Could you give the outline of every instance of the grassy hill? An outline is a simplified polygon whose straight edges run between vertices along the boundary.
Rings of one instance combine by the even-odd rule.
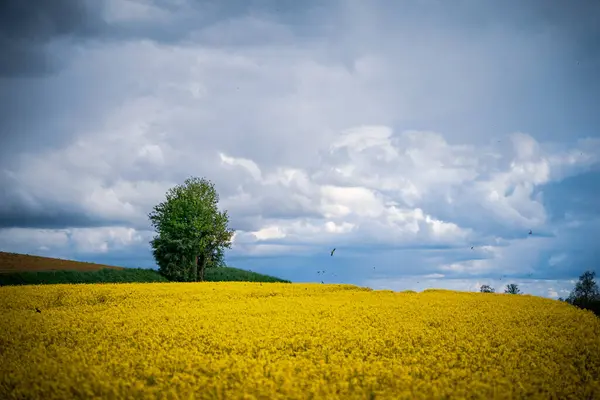
[[[205,280],[215,282],[222,281],[233,281],[256,282],[268,282],[291,283],[290,281],[271,276],[232,267],[222,267],[216,268],[207,269],[205,275]]]
[[[155,270],[139,268],[128,268],[92,263],[14,253],[0,252],[0,285],[54,284],[67,283],[101,283],[166,282],[169,281]],[[205,276],[207,281],[285,282],[290,282],[278,278],[240,269],[227,267],[207,269]]]

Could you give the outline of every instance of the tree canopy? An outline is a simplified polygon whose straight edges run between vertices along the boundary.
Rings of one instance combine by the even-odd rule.
[[[600,301],[600,291],[598,286],[594,279],[595,277],[595,272],[591,271],[586,271],[579,277],[579,281],[576,283],[575,287],[568,297],[567,301],[572,304],[577,304],[579,303],[584,304],[597,301]]]
[[[480,292],[483,293],[494,293],[495,291],[495,289],[488,285],[482,285],[480,288]]]
[[[151,241],[154,257],[161,273],[170,279],[181,281],[204,281],[204,269],[223,265],[224,249],[230,248],[234,230],[228,228],[229,217],[226,211],[219,211],[218,206],[219,197],[212,182],[204,178],[191,177],[185,180],[184,184],[171,188],[166,194],[166,200],[156,205],[148,216],[157,234]]]
[[[508,284],[505,289],[504,292],[504,293],[511,294],[519,294],[521,293],[519,288],[517,284]]]

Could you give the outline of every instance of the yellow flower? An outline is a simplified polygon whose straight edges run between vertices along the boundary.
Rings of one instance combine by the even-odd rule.
[[[220,283],[164,283],[156,284],[55,285],[0,288],[0,353],[0,399],[129,398],[152,399],[367,399],[424,399],[447,398],[502,399],[518,398],[563,399],[600,398],[600,318],[564,303],[532,296],[491,295],[434,290],[418,293],[375,291],[348,285]]]

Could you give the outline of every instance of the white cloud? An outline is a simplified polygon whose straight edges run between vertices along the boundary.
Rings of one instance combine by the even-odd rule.
[[[251,160],[246,159],[242,158],[238,158],[230,157],[222,153],[219,153],[219,156],[223,164],[234,166],[239,166],[247,170],[254,179],[258,181],[262,181],[262,174],[260,168]]]
[[[103,227],[101,228],[77,228],[67,230],[71,242],[74,246],[77,252],[86,253],[105,253],[111,250],[115,250],[135,244],[143,243],[145,241],[149,240],[150,236],[149,232],[139,232],[132,228],[120,227]]]
[[[321,207],[326,217],[345,217],[354,214],[360,217],[375,218],[380,217],[384,211],[384,207],[380,199],[378,199],[374,193],[368,189],[361,187],[339,187],[326,185],[321,187]]]
[[[133,245],[146,245],[154,233],[147,231],[138,231],[132,228],[122,227],[81,228],[57,229],[38,229],[18,228],[0,229],[0,251],[12,251],[23,252],[25,248],[41,249],[45,255],[56,254],[65,254],[69,251],[79,254],[84,253],[106,253],[110,251],[121,250]]]
[[[154,164],[159,166],[164,164],[164,158],[162,150],[160,146],[155,144],[146,144],[139,150],[138,155],[139,159],[147,162],[151,164]]]
[[[493,260],[467,260],[469,261],[459,262],[443,265],[440,268],[441,271],[453,272],[453,273],[473,275],[484,274],[482,273],[490,272],[493,268]]]
[[[389,127],[383,126],[368,126],[346,130],[343,134],[337,141],[332,144],[330,152],[334,152],[336,149],[347,148],[355,154],[360,153],[368,149],[375,149],[381,151],[375,156],[386,161],[393,161],[398,155],[395,150],[391,145],[389,139],[392,135],[392,131]]]
[[[39,248],[43,247],[51,250],[62,249],[68,246],[69,240],[67,233],[63,230],[39,229],[15,228],[10,228],[6,229],[0,229],[0,251],[7,251],[22,252],[27,248]]]
[[[252,233],[256,238],[258,240],[280,239],[286,237],[286,235],[279,227],[275,226],[264,228]]]
[[[424,278],[434,279],[443,278],[444,278],[444,276],[443,274],[439,274],[435,273],[436,274],[429,274],[424,276]]]
[[[513,137],[530,149],[524,152],[516,149],[514,155],[502,154],[490,161],[478,148],[461,145],[448,146],[440,134],[431,133],[407,132],[396,135],[391,129],[382,127],[361,127],[340,132],[340,139],[334,139],[329,152],[321,155],[323,167],[315,167],[304,171],[296,169],[284,179],[286,168],[270,174],[268,179],[257,179],[242,186],[242,191],[257,184],[265,190],[257,189],[252,194],[265,198],[269,196],[268,188],[279,185],[284,186],[287,191],[276,193],[279,202],[293,202],[304,195],[305,209],[315,211],[321,219],[348,223],[353,235],[345,239],[351,241],[360,236],[367,237],[374,242],[402,245],[408,243],[450,243],[467,246],[467,240],[475,240],[474,232],[453,221],[445,221],[428,214],[416,204],[420,203],[419,196],[414,196],[408,201],[390,182],[394,180],[410,184],[417,192],[428,195],[428,208],[436,198],[438,203],[455,204],[465,207],[473,203],[484,204],[483,208],[470,210],[483,218],[486,214],[496,217],[498,222],[508,227],[542,227],[545,222],[544,206],[534,194],[534,188],[550,181],[551,164],[542,158],[537,164],[515,161],[531,157],[540,146],[532,137],[519,133]],[[490,254],[491,258],[453,263],[442,266],[442,270],[479,273],[492,270],[502,259],[512,260],[507,251],[497,247],[498,238],[489,238],[493,241],[476,249]],[[351,172],[342,177],[325,171],[339,171],[352,164]],[[248,169],[261,170],[260,166],[252,160],[245,160]],[[462,175],[437,172],[447,171],[454,164]],[[272,224],[274,220],[268,219],[268,209],[263,209],[264,224]],[[301,177],[301,185],[291,185],[294,176]],[[316,240],[314,235],[324,233],[314,229],[311,240]],[[240,204],[248,199],[235,195]],[[229,202],[228,206],[235,209],[237,202]],[[496,159],[507,160],[497,165]],[[346,153],[335,153],[346,148]],[[277,224],[288,224],[280,220]]]
[[[325,228],[328,233],[348,233],[352,231],[356,226],[357,225],[345,222],[344,222],[337,224],[335,222],[331,221],[327,221],[325,225]]]
[[[237,173],[229,168],[238,168],[248,174],[249,180],[233,174],[236,190],[221,198],[231,214],[251,218],[255,229],[248,232],[258,241],[289,243],[293,241],[330,244],[342,234],[348,243],[385,244],[389,246],[440,244],[468,247],[475,234],[472,228],[461,226],[461,220],[444,220],[429,214],[426,209],[435,210],[431,204],[468,210],[471,204],[481,204],[483,208],[470,208],[480,218],[495,217],[497,222],[508,227],[542,227],[546,220],[544,206],[534,195],[534,188],[551,180],[552,167],[561,165],[556,157],[552,162],[538,154],[540,146],[531,136],[520,133],[512,137],[526,149],[516,147],[513,154],[497,152],[498,157],[491,159],[477,147],[465,145],[449,145],[439,133],[412,131],[397,133],[385,126],[363,126],[341,132],[322,148],[330,152],[321,152],[320,164],[312,163],[303,168],[283,164],[269,171],[253,159],[229,156],[214,149],[221,165],[210,167],[214,174],[226,177],[228,173]],[[82,140],[64,149],[64,154],[51,153],[22,164],[22,169],[14,171],[13,175],[24,180],[28,194],[40,196],[45,186],[39,177],[48,172],[48,161],[61,167],[62,181],[53,186],[55,202],[70,194],[69,201],[78,201],[78,206],[98,216],[129,221],[140,227],[147,223],[147,213],[174,183],[146,181],[151,175],[141,172],[137,180],[116,180],[111,183],[101,183],[105,169],[116,169],[90,150],[98,146],[109,145],[118,140],[118,136],[94,139],[95,146],[85,145]],[[448,263],[440,266],[440,271],[451,271],[455,273],[483,273],[505,263],[506,251],[494,250],[497,238],[476,250],[494,254],[489,258]],[[160,163],[167,167],[175,163],[162,157],[161,146],[145,141],[147,128],[140,128],[126,140],[133,145],[133,136],[140,139],[142,154],[161,154]],[[100,167],[82,172],[67,167],[82,165],[86,150],[88,163]],[[293,219],[277,217],[276,208],[297,213]],[[350,165],[353,171],[345,175],[335,173]],[[260,254],[273,250],[279,252],[279,247],[263,247]],[[68,184],[74,180],[73,174],[78,177],[80,184],[74,187]],[[236,244],[245,236],[242,228]],[[53,193],[49,191],[44,193],[47,199]],[[529,161],[534,156],[539,158],[536,162]]]

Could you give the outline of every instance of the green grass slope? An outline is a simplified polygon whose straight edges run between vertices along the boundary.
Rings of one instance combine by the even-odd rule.
[[[7,273],[0,274],[0,286],[11,285],[59,284],[70,283],[122,283],[167,282],[169,281],[155,270],[138,268],[128,268],[123,270],[109,269],[103,269],[95,271],[76,271],[70,270],[48,271],[27,271]]]
[[[166,282],[170,281],[155,270],[138,268],[128,268],[123,270],[105,269],[94,271],[74,271],[70,270],[54,271],[26,271],[0,274],[0,286],[15,285],[21,285],[79,283],[125,283]],[[206,281],[215,282],[222,281],[267,282],[291,283],[290,281],[267,275],[230,267],[208,268],[205,274]]]
[[[210,268],[205,271],[205,279],[212,282],[223,281],[232,281],[255,282],[268,282],[291,283],[290,281],[267,275],[260,274],[255,272],[240,269],[231,267],[219,267],[215,268]]]

